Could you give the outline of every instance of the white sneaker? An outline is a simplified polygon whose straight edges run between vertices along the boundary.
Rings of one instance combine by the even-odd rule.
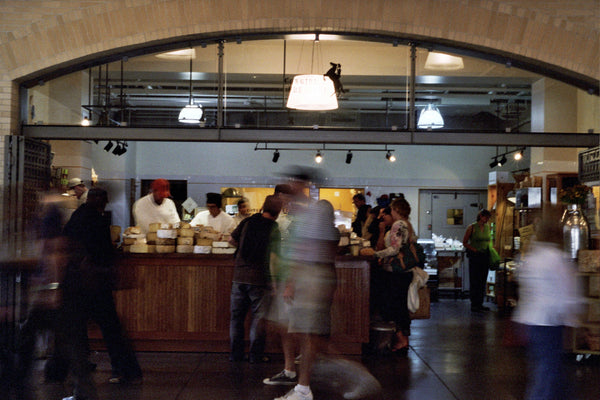
[[[276,398],[275,400],[313,400],[313,396],[312,392],[308,391],[310,392],[306,395],[303,395],[303,394],[295,390],[295,388],[294,388],[284,395],[284,396]]]

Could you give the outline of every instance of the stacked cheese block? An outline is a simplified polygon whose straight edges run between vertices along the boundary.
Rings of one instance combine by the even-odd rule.
[[[142,235],[139,227],[130,227],[126,229],[123,235],[123,251],[135,253],[189,253],[208,254],[212,253],[217,254],[233,254],[236,248],[229,244],[230,234],[222,234],[216,231],[212,227],[206,226],[199,226],[192,228],[189,223],[184,222],[180,222],[176,224],[162,223],[153,223],[149,224],[148,234]]]

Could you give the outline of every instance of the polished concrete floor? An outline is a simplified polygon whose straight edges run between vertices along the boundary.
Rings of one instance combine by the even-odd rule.
[[[516,346],[507,346],[504,337],[506,319],[499,317],[495,309],[485,313],[471,313],[468,300],[442,299],[431,306],[432,319],[413,321],[410,350],[406,356],[381,355],[377,356],[369,355],[343,358],[364,365],[381,384],[382,390],[378,395],[368,396],[369,399],[410,400],[511,400],[524,398],[527,379],[525,348]],[[282,357],[274,354],[271,362],[264,364],[230,363],[227,354],[217,353],[137,353],[144,372],[144,383],[138,386],[111,385],[107,383],[110,372],[110,365],[106,353],[92,354],[92,361],[99,364],[94,376],[101,400],[230,400],[271,399],[283,395],[289,388],[263,385],[262,380],[282,369]],[[600,363],[596,356],[576,363],[572,355],[566,355],[565,359],[572,391],[569,400],[600,400]],[[336,385],[321,383],[312,387],[316,400],[338,400],[359,374],[354,372],[349,374],[337,371]],[[70,392],[62,385],[40,383],[40,361],[32,384],[36,385],[38,400],[60,399]]]

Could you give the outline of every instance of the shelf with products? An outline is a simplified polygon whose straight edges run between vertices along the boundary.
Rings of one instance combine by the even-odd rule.
[[[579,319],[579,326],[571,330],[571,349],[573,353],[584,354],[595,354],[600,355],[600,272],[578,272],[577,276],[580,282],[584,297],[583,305]],[[593,258],[600,258],[600,250],[588,250],[589,255]],[[580,270],[587,270],[587,267],[580,264]]]

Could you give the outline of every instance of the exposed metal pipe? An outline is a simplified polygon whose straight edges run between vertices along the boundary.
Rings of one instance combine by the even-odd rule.
[[[415,98],[416,94],[416,47],[415,43],[410,43],[410,70],[409,93],[410,102],[409,105],[409,130],[411,134],[415,132],[416,126]]]
[[[223,127],[223,116],[224,112],[223,107],[223,94],[224,78],[223,65],[224,47],[222,39],[218,44],[218,83],[217,106],[217,128],[219,129]]]

